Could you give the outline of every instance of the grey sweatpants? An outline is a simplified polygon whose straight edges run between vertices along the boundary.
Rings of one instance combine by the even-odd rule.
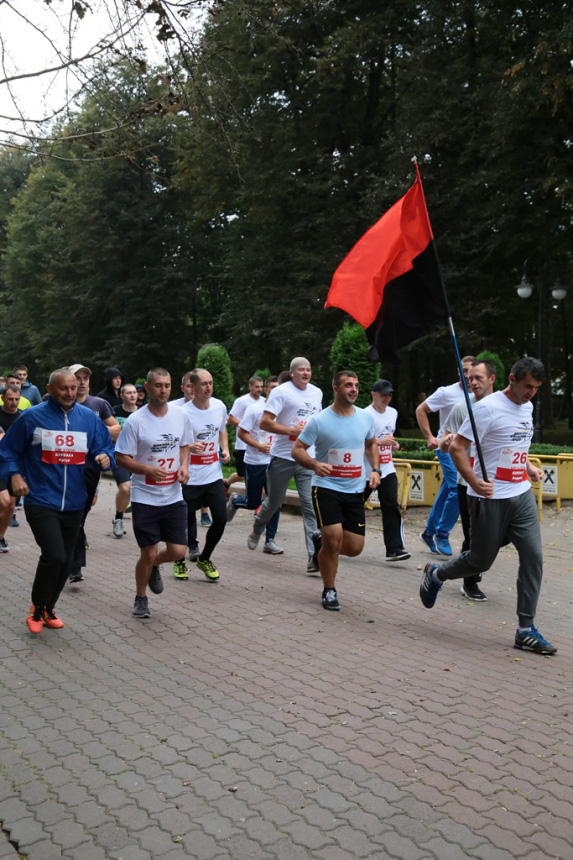
[[[519,496],[500,500],[479,498],[468,496],[470,520],[470,549],[440,566],[438,573],[440,580],[463,578],[487,571],[493,564],[505,537],[509,538],[517,550],[519,559],[517,582],[517,612],[520,626],[527,627],[534,621],[543,573],[543,566],[541,536],[535,499],[532,491],[528,490]]]
[[[313,555],[314,549],[311,537],[312,533],[317,530],[317,526],[311,499],[311,484],[312,472],[293,461],[278,457],[272,457],[266,474],[267,486],[267,496],[262,505],[261,509],[255,518],[253,529],[254,533],[258,535],[262,534],[266,525],[274,513],[281,505],[287,490],[290,479],[294,477],[300,501],[308,555]]]

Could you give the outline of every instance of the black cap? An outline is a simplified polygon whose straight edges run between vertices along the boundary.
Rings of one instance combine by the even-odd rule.
[[[381,394],[385,394],[394,393],[394,389],[389,381],[384,379],[379,379],[372,385],[371,392],[377,392]]]

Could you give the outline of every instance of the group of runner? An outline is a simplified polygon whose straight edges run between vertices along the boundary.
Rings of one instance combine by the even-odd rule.
[[[25,496],[25,513],[41,553],[32,590],[32,603],[26,624],[32,633],[63,626],[54,608],[70,571],[86,507],[85,471],[118,468],[130,475],[133,532],[141,552],[135,566],[136,593],[132,613],[139,618],[151,617],[147,591],[160,595],[164,588],[160,566],[171,561],[175,579],[187,579],[186,553],[211,583],[221,577],[211,558],[227,524],[240,506],[256,512],[246,545],[254,552],[265,533],[263,551],[272,555],[284,552],[275,540],[280,510],[290,480],[294,478],[300,501],[308,560],[307,573],[320,572],[323,581],[322,606],[329,610],[340,610],[335,583],[340,555],[356,556],[363,550],[365,531],[364,496],[377,489],[381,505],[387,561],[391,563],[408,560],[391,451],[399,446],[395,438],[396,412],[389,405],[393,388],[387,380],[378,380],[372,387],[372,404],[366,410],[355,406],[360,381],[352,370],[342,370],[333,377],[333,404],[322,410],[322,393],[311,381],[311,365],[305,357],[296,357],[291,363],[285,379],[251,377],[248,394],[235,401],[228,417],[225,405],[213,395],[213,378],[206,369],[196,368],[182,379],[183,399],[171,401],[171,376],[165,368],[152,368],[146,379],[147,404],[128,411],[114,446],[112,429],[78,399],[80,365],[59,369],[50,376],[47,401],[24,412],[0,442],[0,476],[12,496]],[[533,430],[531,400],[543,379],[543,366],[534,359],[521,359],[512,369],[506,390],[475,399],[474,413],[489,478],[482,477],[478,461],[467,453],[475,439],[467,417],[454,433],[444,434],[443,449],[468,485],[470,542],[461,555],[443,565],[427,564],[419,594],[425,607],[432,607],[445,579],[477,577],[491,566],[504,539],[513,541],[519,553],[517,646],[550,655],[556,651],[532,625],[543,574],[539,527],[528,478],[540,478],[527,456]],[[227,422],[235,426],[239,443],[238,476],[246,475],[246,494],[241,497],[228,493],[221,466],[230,462]],[[208,507],[212,519],[201,550],[197,543],[196,511]],[[492,369],[472,360],[466,370],[479,390],[479,378]]]

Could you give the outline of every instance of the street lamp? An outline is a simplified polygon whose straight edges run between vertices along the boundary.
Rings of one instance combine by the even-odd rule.
[[[547,338],[547,345],[542,337],[543,326],[544,292],[543,279],[538,288],[538,317],[536,343],[536,349],[538,356],[545,363],[549,387],[551,387],[550,348],[550,337]],[[523,273],[520,283],[515,287],[519,298],[526,299],[532,296],[534,286],[528,278],[527,269],[529,259],[525,259]],[[535,406],[535,441],[539,443],[542,441],[542,396],[538,394]],[[553,299],[559,302],[563,301],[567,295],[567,291],[560,278],[557,278],[551,292]],[[566,396],[570,396],[571,389],[569,375],[569,368],[566,325],[564,324],[563,328],[564,334],[564,346],[566,354],[566,386],[567,392]],[[562,303],[562,316],[565,321],[563,307]],[[543,349],[548,355],[543,355]]]

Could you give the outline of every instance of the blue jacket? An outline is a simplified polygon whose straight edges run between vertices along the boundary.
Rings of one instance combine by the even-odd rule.
[[[6,483],[14,474],[21,474],[28,484],[29,494],[24,498],[25,504],[45,506],[63,511],[83,510],[87,497],[84,479],[84,464],[65,461],[83,458],[73,450],[88,448],[84,458],[99,470],[95,457],[102,453],[109,455],[111,467],[115,465],[113,444],[108,429],[101,419],[88,409],[77,403],[66,413],[50,396],[42,404],[26,409],[0,441],[0,476]]]
[[[38,388],[27,380],[21,385],[21,395],[29,400],[32,405],[39,405],[42,401],[42,397],[40,392]]]

